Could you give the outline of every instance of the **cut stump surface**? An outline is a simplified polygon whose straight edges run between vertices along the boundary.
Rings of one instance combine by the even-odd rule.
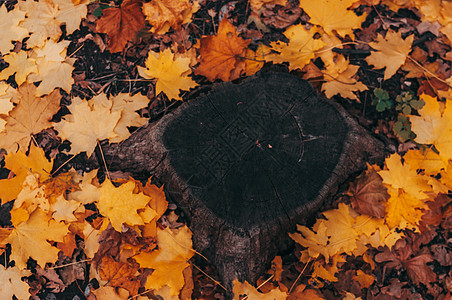
[[[382,161],[384,153],[384,145],[371,136],[350,117],[340,106],[317,95],[308,82],[287,74],[277,73],[269,73],[250,78],[240,84],[222,83],[206,96],[183,104],[174,112],[164,117],[157,123],[141,130],[124,143],[107,149],[107,155],[118,162],[118,168],[135,172],[149,171],[163,183],[166,189],[189,218],[195,248],[215,263],[224,283],[230,286],[233,278],[254,282],[265,270],[287,236],[287,232],[294,229],[295,224],[304,222],[322,203],[336,192],[338,185],[344,182],[352,173],[362,170],[367,162]]]

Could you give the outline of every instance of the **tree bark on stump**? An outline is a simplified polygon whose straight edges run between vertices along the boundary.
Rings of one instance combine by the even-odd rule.
[[[268,268],[268,264],[287,238],[287,232],[294,230],[296,224],[303,224],[308,216],[314,213],[325,199],[331,198],[339,187],[351,174],[364,169],[367,162],[381,162],[384,158],[384,145],[365,130],[339,105],[316,94],[308,82],[288,74],[276,73],[267,73],[249,78],[240,84],[224,83],[214,88],[208,95],[184,104],[157,122],[139,130],[123,143],[106,147],[104,151],[107,158],[117,163],[113,168],[134,173],[149,172],[161,181],[172,198],[187,215],[193,235],[194,247],[216,265],[223,282],[229,287],[235,278],[254,282]]]

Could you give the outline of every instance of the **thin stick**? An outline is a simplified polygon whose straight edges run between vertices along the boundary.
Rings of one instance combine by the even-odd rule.
[[[51,174],[49,175],[52,176],[56,173],[66,164],[76,157],[78,155],[74,155],[66,161],[61,165]]]
[[[201,269],[199,267],[192,263],[192,265],[196,268],[202,273],[216,284],[223,288],[223,289],[227,291],[227,290],[221,283],[214,279]]]
[[[296,279],[295,282],[294,282],[289,290],[288,294],[290,294],[294,287],[297,282],[301,276],[304,272],[306,268],[311,260],[311,257],[309,257],[309,259],[302,270],[299,275]]]
[[[111,180],[110,177],[108,169],[104,155],[100,144],[98,140],[97,139],[97,143],[99,147],[103,162],[105,167],[106,175],[109,180]]]
[[[58,266],[50,267],[46,269],[57,269],[72,265],[80,263],[92,261],[92,259],[86,259],[84,260],[73,262],[66,264]]]

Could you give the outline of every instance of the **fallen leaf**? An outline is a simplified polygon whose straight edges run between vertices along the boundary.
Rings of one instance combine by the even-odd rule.
[[[67,107],[72,114],[64,116],[62,121],[53,126],[58,132],[58,134],[63,140],[68,139],[71,143],[71,149],[68,153],[75,154],[82,152],[86,152],[88,157],[91,156],[98,142],[105,139],[110,139],[118,135],[113,131],[119,120],[121,115],[121,111],[111,112],[112,102],[107,99],[106,95],[102,93],[87,101],[76,98],[72,99],[72,104]]]
[[[43,150],[37,147],[32,143],[28,156],[19,150],[17,153],[10,153],[5,156],[5,167],[15,174],[15,177],[8,179],[4,179],[0,180],[0,197],[3,204],[12,200],[15,199],[22,189],[22,184],[30,171],[39,174],[42,180],[49,176],[53,165],[53,159],[49,162],[45,156]]]
[[[26,81],[27,77],[30,73],[37,72],[36,60],[32,58],[29,58],[26,51],[21,51],[17,53],[13,52],[3,56],[3,60],[10,65],[5,69],[0,72],[0,80],[7,80],[10,76],[15,74],[15,81],[19,86]]]
[[[155,250],[150,253],[143,252],[133,258],[139,263],[141,268],[149,268],[154,269],[153,273],[149,275],[145,287],[148,289],[153,289],[157,290],[166,285],[170,287],[172,296],[177,296],[184,285],[184,279],[183,272],[185,268],[190,267],[188,260],[193,256],[194,252],[192,249],[192,232],[185,226],[181,228],[172,230],[167,227],[163,230],[158,228],[157,237],[158,250]]]
[[[29,299],[31,295],[29,291],[30,286],[25,282],[21,280],[22,277],[31,275],[31,272],[27,270],[21,270],[16,266],[5,269],[4,265],[0,265],[0,282],[2,283],[0,286],[0,298],[6,300],[13,299],[13,295],[18,299]]]
[[[368,288],[373,284],[375,280],[374,276],[365,273],[361,270],[357,270],[355,276],[353,276],[353,280],[357,281],[359,284],[361,288]]]
[[[4,131],[0,133],[0,146],[10,152],[14,152],[18,149],[25,152],[29,145],[32,136],[53,125],[50,121],[55,113],[59,110],[61,96],[59,91],[54,91],[47,96],[41,97],[36,97],[36,87],[32,84],[24,84],[18,88],[17,98],[13,98],[13,102],[17,103],[17,106],[11,111],[6,119],[7,123]]]
[[[138,294],[138,290],[140,286],[140,284],[135,275],[139,267],[135,262],[135,266],[129,263],[118,262],[108,256],[104,256],[98,269],[99,274],[102,279],[108,281],[108,284],[114,287],[118,288],[118,287],[126,289],[132,295]]]
[[[306,289],[306,285],[302,284],[299,284],[287,298],[287,300],[319,300],[326,299],[321,296],[323,296],[318,290],[310,289]]]
[[[194,73],[207,77],[211,81],[218,79],[225,81],[230,81],[239,78],[241,74],[245,71],[245,64],[246,50],[251,40],[244,40],[238,36],[235,28],[225,17],[219,24],[218,32],[216,36],[206,36],[201,38],[199,47],[200,57],[200,64]]]
[[[75,200],[80,202],[84,205],[98,201],[101,195],[99,189],[100,185],[97,179],[97,174],[98,170],[96,169],[89,172],[85,172],[83,176],[82,180],[79,184],[80,190],[75,191],[69,194],[68,197],[69,200]]]
[[[362,14],[361,16],[357,16],[354,12],[347,9],[358,0],[343,0],[339,1],[321,0],[304,0],[300,2],[300,7],[309,15],[311,23],[322,26],[326,33],[330,35],[334,35],[334,31],[344,38],[347,35],[354,39],[353,29],[361,28],[361,24],[365,19],[367,14]]]
[[[145,21],[143,13],[141,9],[142,0],[124,0],[119,8],[107,8],[102,11],[103,15],[97,22],[96,28],[97,32],[106,33],[110,38],[108,46],[111,53],[123,51],[123,50],[127,43],[127,42],[132,40],[140,29],[144,28],[144,23]]]
[[[5,56],[13,47],[12,41],[20,41],[28,35],[28,33],[26,29],[22,27],[18,26],[25,18],[25,12],[17,9],[13,9],[8,12],[5,4],[0,7],[0,18],[1,22],[0,39],[0,52]]]
[[[384,203],[390,197],[382,183],[382,179],[373,168],[369,168],[366,172],[362,174],[351,183],[347,194],[351,197],[350,201],[352,206],[357,212],[378,218],[383,218],[385,215],[385,208]]]
[[[276,5],[285,6],[287,2],[287,0],[250,0],[249,2],[251,9],[255,11],[259,11],[263,6],[267,5],[272,6]]]
[[[68,225],[61,223],[49,218],[42,210],[36,209],[30,216],[28,220],[17,225],[12,231],[9,237],[2,242],[5,244],[10,243],[12,248],[11,255],[11,259],[15,261],[16,265],[20,269],[26,269],[27,260],[31,257],[36,260],[41,267],[45,267],[45,263],[54,263],[58,258],[58,254],[59,250],[48,243],[48,240],[59,242],[63,241],[64,237],[68,232]]]
[[[251,300],[285,300],[287,297],[287,293],[283,292],[278,288],[273,289],[271,292],[264,294],[260,292],[246,281],[243,283],[239,282],[236,277],[233,282],[233,288],[234,300],[248,299]]]
[[[324,73],[325,74],[324,78],[326,82],[322,86],[322,90],[328,98],[332,98],[334,95],[338,94],[343,97],[356,100],[360,102],[358,98],[354,92],[368,90],[367,86],[353,78],[358,70],[360,66],[350,65],[343,55],[339,55],[334,64],[330,65]]]
[[[452,110],[452,105],[450,101],[446,101],[446,107],[442,113],[441,113],[439,104],[436,98],[423,94],[420,98],[426,103],[422,109],[418,110],[419,116],[409,116],[412,130],[416,135],[415,141],[422,144],[433,144],[438,151],[441,158],[446,161],[452,158]]]
[[[400,31],[399,33],[389,30],[384,38],[382,35],[378,35],[376,42],[372,42],[368,44],[377,51],[372,53],[365,59],[368,64],[375,66],[376,69],[386,68],[384,74],[384,80],[391,78],[404,63],[411,50],[411,46],[415,36],[412,35],[404,39],[402,39]]]
[[[114,137],[110,140],[112,143],[116,143],[126,140],[130,135],[129,130],[126,128],[132,126],[136,127],[140,127],[146,123],[148,119],[140,116],[136,111],[147,106],[149,99],[145,96],[138,94],[132,96],[126,93],[122,93],[115,96],[110,99],[113,103],[111,110],[112,112],[117,111],[121,111],[121,117],[113,131],[119,136]]]
[[[300,25],[293,25],[285,30],[284,35],[289,39],[289,43],[277,42],[272,42],[270,48],[280,53],[278,54],[269,54],[265,55],[265,60],[277,63],[289,62],[289,70],[301,69],[309,63],[315,56],[315,51],[323,47],[326,44],[320,39],[314,39],[314,35],[319,32],[314,28],[308,29],[307,31],[303,25],[299,24]]]
[[[175,56],[168,47],[162,52],[158,53],[150,51],[145,62],[146,68],[139,66],[137,67],[140,76],[149,79],[156,79],[156,95],[164,92],[170,100],[172,99],[181,100],[183,99],[179,96],[180,90],[188,90],[195,87],[197,84],[191,78],[187,76],[190,72],[190,58],[181,56],[175,57]]]
[[[121,300],[128,299],[130,294],[129,293],[126,289],[121,288],[117,288],[110,286],[100,286],[100,288],[95,290],[92,290],[93,294],[95,295],[97,300]]]
[[[171,28],[178,30],[181,25],[191,22],[192,15],[199,9],[199,5],[196,0],[193,4],[188,0],[181,0],[177,1],[171,0],[151,0],[151,1],[143,4],[143,12],[146,17],[146,19],[152,27],[151,32],[162,35],[166,33]]]
[[[138,215],[137,210],[142,209],[149,203],[150,197],[143,194],[134,194],[132,193],[135,186],[134,182],[130,181],[116,188],[107,178],[100,189],[101,196],[97,204],[100,214],[106,217],[110,220],[111,224],[116,231],[122,232],[122,224],[124,223],[132,226],[135,225],[144,225],[143,219]]]
[[[20,11],[25,12],[27,17],[20,25],[25,28],[31,33],[30,37],[27,41],[27,46],[31,48],[35,47],[39,47],[43,45],[45,41],[49,38],[54,41],[58,40],[62,33],[60,26],[66,23],[67,27],[67,34],[70,34],[78,28],[82,18],[86,16],[88,1],[81,1],[75,6],[73,1],[50,0],[37,2],[33,0],[22,0],[18,2]]]

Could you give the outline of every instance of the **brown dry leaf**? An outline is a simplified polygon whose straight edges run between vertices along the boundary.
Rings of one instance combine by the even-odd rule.
[[[32,135],[40,132],[44,129],[51,127],[54,124],[50,121],[55,113],[59,110],[61,96],[59,91],[54,91],[47,96],[41,97],[36,97],[36,87],[32,84],[24,84],[18,88],[17,97],[12,99],[18,104],[10,113],[6,120],[7,122],[4,132],[0,132],[0,146],[10,152],[14,152],[18,149],[24,152],[27,150]]]
[[[239,78],[241,74],[245,71],[245,65],[246,49],[250,42],[250,40],[243,40],[242,38],[238,37],[236,29],[225,17],[221,22],[216,36],[210,36],[202,37],[200,41],[200,46],[199,50],[200,54],[200,64],[194,73],[207,77],[211,81],[218,79],[225,81],[229,81]]]
[[[389,194],[387,193],[387,189],[383,186],[381,177],[378,174],[373,168],[369,168],[366,172],[359,176],[355,181],[351,183],[347,193],[351,198],[350,200],[353,207],[357,212],[378,218],[383,218],[385,215],[385,207],[383,203],[389,198]]]
[[[98,32],[105,33],[109,36],[109,41],[108,46],[111,53],[122,51],[126,45],[128,41],[131,41],[139,30],[143,28],[145,20],[141,8],[142,0],[125,0],[119,8],[108,8],[103,11],[103,16],[97,22],[96,29]]]
[[[180,26],[190,22],[193,14],[200,8],[198,2],[190,3],[190,0],[151,0],[151,1],[143,4],[143,12],[146,17],[146,19],[152,27],[151,32],[158,34],[164,34],[171,28],[176,30],[180,29]]]
[[[250,6],[253,11],[259,11],[263,6],[267,5],[272,6],[276,5],[285,6],[287,2],[287,0],[250,0],[249,2]]]
[[[64,255],[71,258],[74,251],[77,247],[75,238],[75,234],[71,232],[70,232],[65,236],[64,237],[62,242],[58,242],[56,246],[59,249],[63,251]]]
[[[398,33],[390,30],[386,34],[386,36],[378,35],[376,43],[375,41],[368,44],[377,51],[373,53],[365,59],[369,65],[374,65],[376,69],[386,68],[384,74],[384,80],[391,78],[404,63],[411,50],[411,45],[414,38],[414,34],[404,39],[401,36],[401,32]]]
[[[136,295],[140,286],[140,283],[136,277],[136,273],[139,267],[136,263],[133,265],[129,263],[117,262],[110,257],[104,256],[98,269],[99,274],[102,279],[108,281],[109,285],[116,288],[120,287],[128,290],[131,295]]]
[[[371,286],[375,280],[375,278],[371,275],[365,273],[361,270],[357,270],[355,276],[353,276],[353,280],[357,281],[359,284],[361,288],[367,288]]]

